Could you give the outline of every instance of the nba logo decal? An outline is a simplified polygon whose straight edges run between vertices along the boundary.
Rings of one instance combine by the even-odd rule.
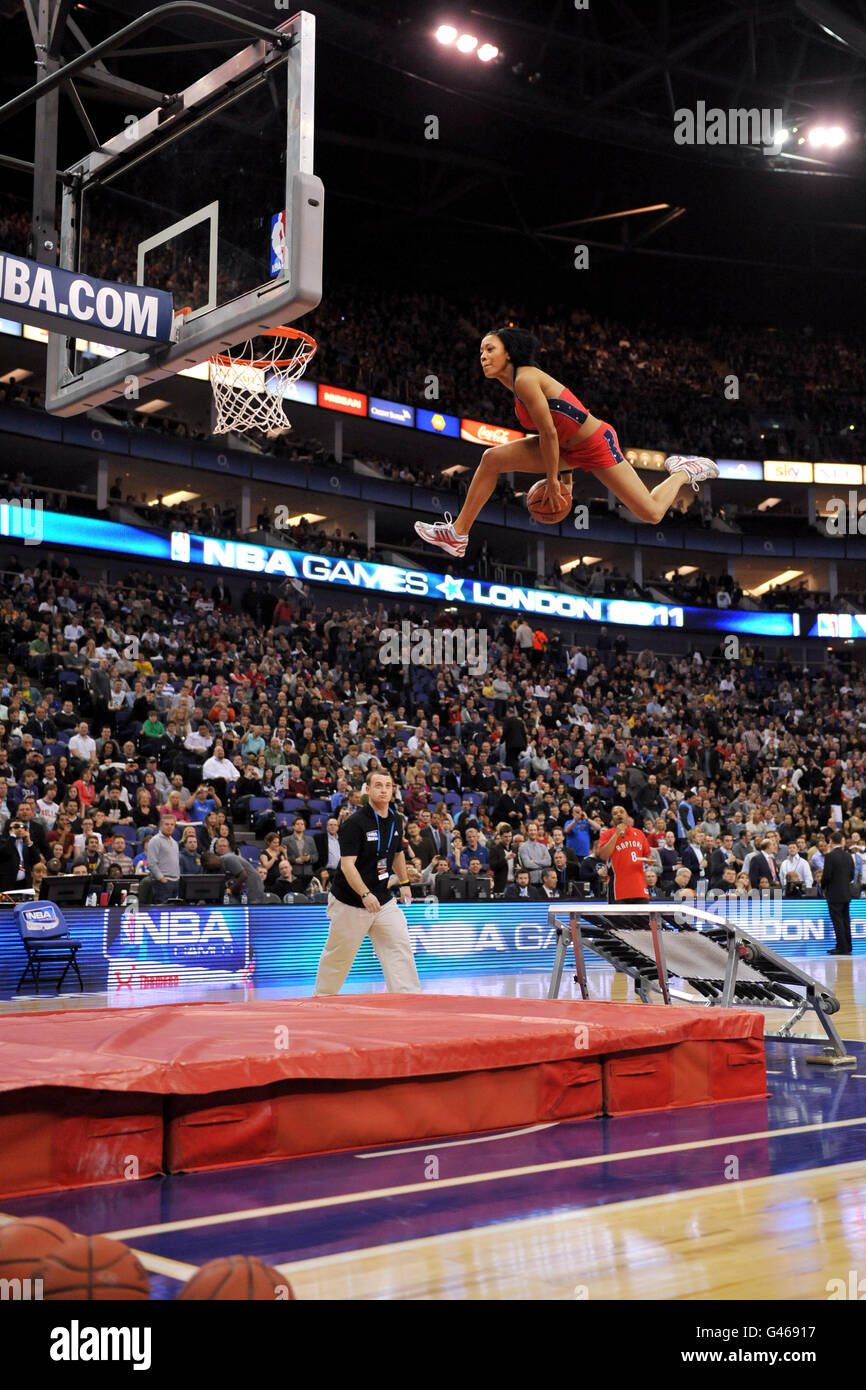
[[[190,538],[188,533],[180,532],[173,532],[171,538],[171,559],[176,562],[187,564],[190,562]]]
[[[270,274],[273,278],[286,268],[287,260],[286,233],[286,210],[272,216],[271,225],[270,243],[271,247]]]

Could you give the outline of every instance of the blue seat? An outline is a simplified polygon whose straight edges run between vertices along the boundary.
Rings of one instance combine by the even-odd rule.
[[[312,812],[326,812],[330,813],[330,802],[323,799],[316,798],[304,803]]]
[[[108,834],[112,835],[117,834],[122,834],[128,845],[137,845],[137,831],[135,825],[114,825]]]
[[[507,781],[514,780],[515,775],[512,769],[507,767],[501,767],[498,774],[500,780]]]
[[[245,844],[239,847],[239,853],[241,858],[254,864],[258,864],[262,852],[258,846]]]
[[[283,799],[282,805],[284,811],[288,812],[295,811],[304,811],[308,809],[308,802],[302,798],[290,798]]]
[[[28,961],[15,989],[18,994],[28,976],[32,976],[35,991],[38,995],[43,961],[59,965],[65,963],[56,985],[56,993],[60,993],[66,975],[71,967],[77,976],[82,994],[84,987],[76,956],[83,943],[71,939],[69,929],[57,904],[49,901],[35,901],[15,904],[13,911]]]

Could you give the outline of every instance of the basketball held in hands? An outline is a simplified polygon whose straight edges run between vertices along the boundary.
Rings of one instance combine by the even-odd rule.
[[[526,496],[526,505],[531,516],[537,521],[544,524],[555,524],[564,520],[570,513],[573,503],[572,490],[570,485],[565,485],[561,478],[556,482],[560,503],[553,511],[544,496],[546,479],[539,480],[531,487]]]

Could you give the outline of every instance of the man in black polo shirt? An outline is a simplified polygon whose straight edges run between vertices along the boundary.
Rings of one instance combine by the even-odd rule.
[[[389,774],[379,770],[370,772],[366,779],[368,804],[346,819],[339,828],[340,866],[335,873],[327,909],[331,928],[319,963],[314,995],[335,995],[342,987],[364,938],[368,933],[382,967],[389,992],[421,992],[405,916],[387,885],[393,871],[398,877],[401,901],[411,901],[404,848],[402,819],[392,809],[393,781]]]

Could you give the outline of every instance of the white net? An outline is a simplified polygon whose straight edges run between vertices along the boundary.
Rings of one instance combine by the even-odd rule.
[[[247,341],[240,352],[220,355],[210,361],[210,376],[216,415],[213,433],[257,431],[270,436],[284,433],[292,427],[284,411],[283,402],[291,383],[302,375],[316,351],[317,344],[308,336],[292,330],[277,330],[264,338],[265,350],[254,351],[254,338]]]

